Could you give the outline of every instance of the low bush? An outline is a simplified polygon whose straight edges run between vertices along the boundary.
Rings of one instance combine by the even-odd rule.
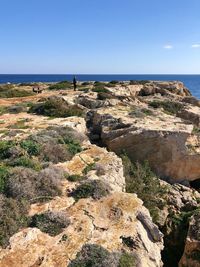
[[[72,260],[68,267],[107,267],[105,266],[112,267],[135,267],[137,266],[137,262],[136,258],[132,253],[130,254],[126,252],[120,252],[114,253],[110,252],[102,247],[102,246],[95,244],[87,244],[82,247],[81,251],[77,253],[76,258]]]
[[[66,179],[65,178],[65,174],[63,170],[57,167],[49,166],[49,167],[43,170],[38,174],[37,178],[36,191],[38,196],[41,197],[43,196],[48,197],[54,197],[62,194],[62,180]]]
[[[0,195],[0,244],[4,249],[9,243],[9,238],[14,234],[20,230],[20,228],[27,227],[28,223],[28,218],[27,214],[29,205],[25,201],[21,200],[17,200]]]
[[[39,172],[26,168],[18,167],[14,168],[7,179],[7,190],[6,192],[7,196],[18,199],[25,199],[31,203],[39,200],[48,199],[48,197],[52,197],[56,196],[61,195],[62,180],[65,180],[65,174],[61,169],[51,166]]]
[[[66,145],[67,144],[69,152],[73,155],[74,155],[81,152],[82,150],[80,143],[78,141],[71,139],[67,139],[69,140],[65,140]]]
[[[151,82],[148,80],[130,80],[130,85],[146,85],[144,84]]]
[[[83,173],[85,175],[87,175],[88,172],[92,170],[95,170],[96,164],[94,161],[93,163],[87,164],[88,165],[84,168]]]
[[[163,207],[165,203],[164,199],[165,199],[167,192],[167,188],[163,186],[160,185],[160,183],[159,179],[151,170],[148,163],[144,161],[143,165],[138,162],[134,163],[132,163],[126,154],[125,154],[121,156],[123,161],[124,171],[126,182],[126,191],[129,193],[135,193],[139,196],[138,197],[142,199],[146,208],[148,208],[150,212],[154,222],[156,222],[158,218],[158,210],[163,208]]]
[[[91,197],[94,199],[99,199],[106,196],[110,193],[111,189],[109,185],[102,181],[98,180],[89,180],[83,182],[73,190],[70,196],[74,197],[76,201],[77,201],[82,198],[87,198]]]
[[[75,175],[69,175],[66,177],[68,181],[73,182],[77,182],[82,181],[86,178],[84,176],[73,174]]]
[[[99,93],[109,93],[109,90],[107,89],[103,86],[97,86],[93,88],[93,91]]]
[[[9,170],[7,166],[1,165],[0,166],[0,194],[5,192],[7,184],[7,180],[9,176]]]
[[[62,117],[79,116],[84,116],[84,112],[77,106],[76,105],[72,106],[69,106],[67,102],[63,99],[60,97],[51,97],[44,102],[42,103],[38,103],[32,106],[29,110],[30,113],[35,113],[39,115],[42,115],[52,117]]]
[[[178,103],[180,102],[166,101],[156,101],[156,100],[151,102],[150,101],[149,106],[155,108],[155,109],[159,108],[163,108],[166,113],[171,115],[175,115],[179,112],[184,108],[184,104]]]
[[[120,82],[116,80],[112,80],[111,82],[110,80],[110,84],[118,84]]]
[[[57,163],[62,162],[69,160],[73,157],[73,154],[69,151],[67,146],[64,144],[59,144],[55,139],[51,139],[47,142],[45,142],[42,146],[41,144],[41,149],[39,157],[39,159],[43,161],[50,162],[57,164]]]
[[[33,92],[32,91],[22,90],[17,89],[13,89],[7,90],[9,89],[2,89],[1,87],[0,92],[0,98],[7,98],[22,97],[32,96],[33,94]]]
[[[19,167],[15,167],[11,172],[7,180],[7,196],[17,199],[25,199],[29,200],[36,196],[37,194],[36,189],[37,173],[33,170],[27,168]]]
[[[155,114],[149,109],[143,108],[136,108],[130,112],[129,115],[129,116],[139,118],[143,118],[147,116],[151,116]]]
[[[71,83],[68,81],[62,81],[51,85],[50,87],[49,85],[49,90],[60,90],[67,89],[71,88]]]
[[[8,112],[7,107],[1,106],[0,107],[0,115],[2,115]]]
[[[69,219],[64,213],[60,212],[46,212],[42,214],[38,214],[32,217],[31,221],[29,225],[30,227],[34,227],[38,228],[43,232],[48,234],[51,236],[55,236],[63,232],[63,229],[68,227],[70,223],[70,221]]]
[[[25,149],[30,156],[35,156],[39,155],[39,154],[41,150],[41,146],[37,143],[32,140],[27,140],[29,139],[25,140],[24,140],[20,142],[20,144],[21,148]]]
[[[14,160],[8,163],[9,165],[13,167],[20,166],[33,169],[38,171],[39,170],[41,169],[41,165],[37,160],[29,158],[28,156],[22,156],[18,158],[17,158]]]
[[[200,128],[196,126],[194,126],[192,132],[194,134],[195,134],[199,135],[200,133]]]
[[[106,267],[104,266],[114,267],[118,266],[118,258],[115,259],[115,255],[111,253],[107,250],[100,246],[95,244],[87,244],[83,246],[80,252],[78,252],[75,259],[71,261],[71,263],[67,266],[70,267]]]
[[[87,137],[83,134],[81,134],[71,128],[65,126],[63,127],[57,127],[53,126],[55,127],[50,127],[45,130],[42,131],[35,135],[30,136],[29,139],[30,140],[35,144],[39,145],[39,153],[38,158],[42,161],[49,161],[55,163],[63,162],[71,159],[75,154],[80,152],[82,151],[81,144]],[[37,151],[35,152],[38,152],[38,148]]]
[[[16,144],[12,141],[7,141],[1,140],[0,143],[0,157],[1,161],[3,159],[9,158],[11,156],[10,152],[10,148],[11,148]]]
[[[135,255],[125,252],[123,254],[122,252],[120,259],[119,258],[119,263],[117,267],[134,267],[138,266],[137,264],[137,260]]]

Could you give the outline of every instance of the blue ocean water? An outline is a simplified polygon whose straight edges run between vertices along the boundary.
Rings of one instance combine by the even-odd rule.
[[[107,81],[116,80],[120,81],[137,80],[149,80],[170,81],[182,81],[185,85],[192,93],[194,96],[200,99],[200,75],[145,75],[129,75],[93,75],[84,75],[80,74],[82,75],[76,75],[77,79],[80,81]],[[34,82],[56,82],[64,80],[69,80],[70,82],[73,78],[73,75],[62,75],[64,74],[58,75],[27,75],[19,74],[21,75],[0,74],[0,83],[5,83],[9,82],[11,83]]]

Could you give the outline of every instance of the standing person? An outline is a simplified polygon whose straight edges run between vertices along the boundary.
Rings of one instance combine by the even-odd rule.
[[[77,81],[75,75],[73,79],[74,91],[76,91],[77,85]]]

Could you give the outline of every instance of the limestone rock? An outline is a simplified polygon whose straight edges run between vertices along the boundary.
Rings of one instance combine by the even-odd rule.
[[[200,161],[200,156],[198,149],[200,142],[196,142],[192,136],[193,124],[187,124],[179,118],[167,115],[161,115],[146,116],[143,118],[132,118],[128,115],[127,108],[120,109],[114,108],[109,108],[101,109],[90,114],[90,116],[88,124],[91,125],[92,132],[99,134],[101,140],[110,150],[119,154],[124,150],[135,161],[140,161],[149,160],[150,165],[157,174],[165,179],[170,179],[177,182],[190,181],[200,178],[200,171],[199,167]]]
[[[27,267],[31,266],[52,267],[66,267],[81,249],[84,244],[91,243],[99,244],[110,251],[114,252],[120,251],[124,249],[128,251],[134,251],[141,262],[140,267],[158,267],[162,266],[160,251],[162,248],[162,235],[153,224],[147,210],[142,206],[142,202],[133,194],[119,193],[115,193],[107,197],[97,201],[89,199],[84,199],[69,207],[63,207],[63,211],[67,214],[70,219],[71,223],[61,234],[55,237],[51,237],[34,228],[25,229],[13,236],[10,240],[10,247],[0,250],[0,267]],[[129,247],[126,245],[125,238],[131,238],[133,246]],[[140,220],[136,219],[139,213]],[[122,212],[115,213],[118,209]]]

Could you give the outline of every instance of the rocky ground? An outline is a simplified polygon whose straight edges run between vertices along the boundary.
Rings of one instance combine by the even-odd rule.
[[[200,142],[200,102],[191,95],[181,82],[161,82],[145,81],[117,82],[113,81],[109,83],[94,82],[79,83],[76,93],[68,81],[55,84],[38,84],[44,92],[37,94],[32,92],[33,84],[0,85],[0,245],[0,267],[53,267],[57,266],[82,267],[92,266],[97,267],[130,267],[134,266],[149,267],[159,266],[173,267],[200,266]]]

